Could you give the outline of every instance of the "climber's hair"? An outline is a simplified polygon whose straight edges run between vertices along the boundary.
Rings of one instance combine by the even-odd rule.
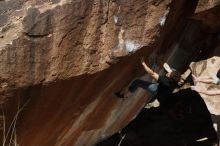
[[[170,75],[170,80],[171,78],[172,82],[178,83],[180,81],[181,77],[180,73],[178,71],[174,70],[173,70]]]
[[[217,76],[220,80],[220,68],[217,73]]]

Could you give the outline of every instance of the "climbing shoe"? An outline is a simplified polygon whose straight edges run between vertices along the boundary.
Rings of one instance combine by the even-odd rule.
[[[116,97],[121,98],[125,98],[123,93],[122,95],[120,92],[116,92],[115,95]]]

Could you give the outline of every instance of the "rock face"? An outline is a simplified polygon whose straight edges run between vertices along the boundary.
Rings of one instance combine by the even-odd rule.
[[[190,65],[193,73],[196,77],[204,77],[204,78],[208,76],[216,76],[217,72],[220,68],[219,69],[220,63],[220,57],[213,57],[207,60],[203,60],[198,62],[193,63]],[[220,115],[220,111],[219,102],[220,95],[213,96],[209,96],[204,94],[201,94],[201,95],[204,99],[210,112],[213,114],[218,115]],[[218,85],[211,84],[208,83],[198,82],[196,86],[198,86],[205,87],[207,91],[208,90],[212,91],[213,90],[219,90],[220,88]]]
[[[216,57],[216,56],[209,59],[196,62],[192,63],[190,66],[192,70],[192,73],[197,77],[202,77],[206,78],[208,76],[215,76],[220,68],[220,57]],[[212,119],[217,131],[218,135],[219,138],[220,136],[220,99],[220,95],[210,96],[211,95],[201,94],[201,96],[204,100],[209,110],[212,115]],[[208,83],[198,82],[196,85],[196,86],[203,87],[205,90],[212,91],[220,90],[220,89],[219,85],[216,85],[212,83]]]
[[[14,114],[17,110],[17,104],[21,107],[24,103],[28,103],[23,110],[17,125],[17,136],[19,145],[37,146],[72,145],[92,145],[100,139],[112,134],[120,129],[128,123],[144,105],[147,100],[142,93],[137,97],[126,100],[117,99],[114,95],[114,92],[119,91],[125,86],[135,77],[139,76],[144,71],[139,69],[139,56],[142,55],[148,56],[152,53],[158,37],[160,28],[160,22],[167,12],[167,6],[170,1],[145,1],[141,0],[131,1],[115,1],[111,0],[101,1],[96,0],[92,1],[83,0],[71,1],[73,0],[50,1],[12,1],[1,1],[2,11],[1,19],[5,20],[1,25],[1,35],[0,42],[1,46],[0,55],[1,73],[0,71],[1,83],[1,101],[5,103],[6,125],[8,129]],[[118,63],[119,57],[129,55],[143,47],[145,48],[129,57],[124,57]],[[7,136],[6,143],[11,140]]]
[[[207,0],[199,0],[198,3],[197,7],[195,12],[198,13],[212,8],[215,7],[215,6],[220,4],[220,1],[218,0],[211,0],[213,1]]]
[[[166,14],[168,1],[159,2],[138,0],[134,1],[112,1],[108,0],[102,1],[80,1],[82,0],[72,1],[65,0],[59,1],[20,1],[19,3],[12,5],[13,0],[0,3],[7,8],[0,18],[6,21],[2,22],[1,33],[2,38],[0,39],[1,49],[1,78],[8,81],[10,80],[9,86],[13,86],[20,87],[33,85],[41,83],[47,83],[56,80],[65,79],[84,74],[91,74],[105,69],[109,67],[111,63],[116,61],[112,58],[127,55],[144,46],[150,46],[158,36],[159,24],[165,12]]]
[[[116,132],[129,123],[136,115],[149,99],[144,96],[148,93],[139,90],[135,96],[125,100],[116,98],[114,93],[123,89],[134,79],[144,74],[139,61],[140,56],[152,58],[149,62],[154,62],[153,52],[159,55],[157,62],[159,67],[170,56],[172,56],[174,48],[170,47],[179,39],[188,22],[189,16],[200,21],[202,17],[201,13],[210,7],[199,11],[194,18],[193,14],[197,6],[197,1],[177,0],[172,1],[166,0],[159,1],[155,0],[90,0],[6,0],[0,2],[0,79],[0,99],[3,109],[2,120],[9,134],[7,135],[16,135],[14,141],[21,146],[73,146],[93,145],[98,141]],[[9,136],[2,143],[8,143],[11,141]],[[10,124],[16,126],[16,132],[10,128]],[[209,13],[216,13],[217,10]],[[208,22],[208,26],[213,25]],[[13,120],[14,117],[19,120]],[[198,38],[193,35],[191,37]],[[200,5],[204,7],[207,5]]]
[[[134,120],[127,126],[122,130],[121,134],[117,133],[109,138],[97,144],[96,146],[109,146],[116,145],[127,146],[139,146],[143,145],[152,146],[160,146],[162,145],[177,146],[193,145],[191,146],[200,145],[211,145],[216,142],[217,137],[212,121],[210,113],[207,108],[204,101],[198,93],[188,88],[175,93],[168,98],[173,100],[169,106],[168,110],[162,112],[158,106],[157,108],[143,109],[142,111],[135,120]],[[199,141],[195,141],[203,138],[205,137],[209,140]]]

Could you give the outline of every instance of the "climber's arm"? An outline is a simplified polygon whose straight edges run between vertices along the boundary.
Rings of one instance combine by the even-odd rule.
[[[141,57],[141,62],[145,70],[151,77],[157,81],[159,79],[159,75],[149,68],[146,64],[143,57],[142,59]]]

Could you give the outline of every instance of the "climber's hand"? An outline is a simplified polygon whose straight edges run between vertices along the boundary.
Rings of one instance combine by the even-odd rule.
[[[143,56],[140,58],[141,62],[142,65],[147,64],[145,62],[145,58]]]

